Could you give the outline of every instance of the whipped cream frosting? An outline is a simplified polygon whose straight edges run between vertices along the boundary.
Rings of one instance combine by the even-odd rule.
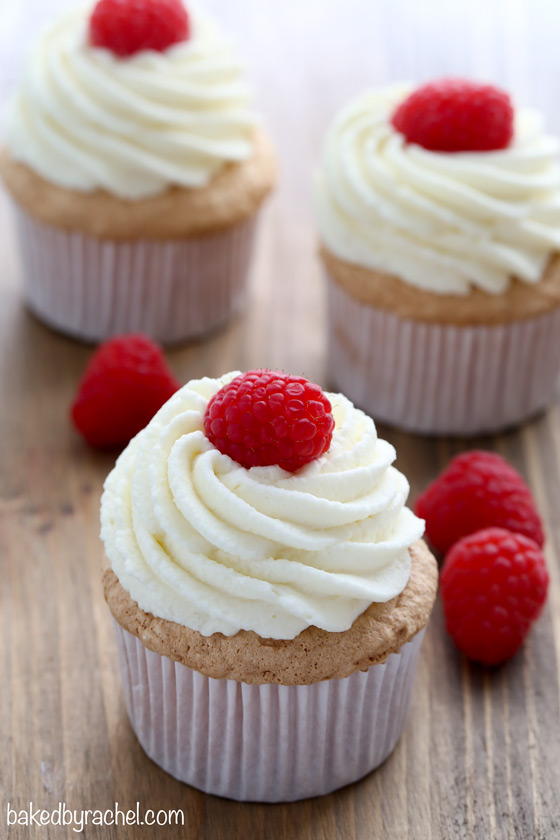
[[[124,451],[106,480],[101,507],[101,533],[108,559],[121,584],[144,611],[208,635],[218,632],[228,636],[249,629],[265,638],[292,639],[311,624],[328,631],[345,631],[372,602],[386,602],[401,593],[409,579],[411,561],[408,547],[423,535],[424,525],[405,505],[409,490],[406,478],[392,466],[396,450],[377,436],[374,422],[340,394],[329,394],[336,423],[329,452],[292,474],[276,466],[245,469],[215,448],[203,433],[203,418],[210,397],[239,373],[233,372],[219,379],[191,380],[169,400]]]
[[[327,249],[343,260],[400,277],[405,282],[430,292],[466,295],[473,286],[498,295],[508,289],[513,275],[526,283],[537,283],[551,254],[560,249],[560,169],[557,161],[560,142],[544,132],[542,118],[534,111],[518,109],[515,115],[514,136],[510,147],[500,151],[451,153],[433,152],[411,143],[390,124],[395,107],[413,91],[412,86],[399,84],[361,94],[339,113],[328,133],[321,164],[315,183],[314,197],[320,235]]]
[[[212,23],[189,6],[191,37],[161,53],[148,49],[121,59],[108,50],[88,44],[89,9],[72,10],[45,32],[27,58],[20,84],[8,107],[5,124],[5,143],[10,155],[56,186],[82,191],[103,189],[121,198],[134,199],[156,195],[172,185],[189,188],[203,188],[226,162],[241,162],[251,155],[256,116],[252,109],[250,91],[232,44]]]

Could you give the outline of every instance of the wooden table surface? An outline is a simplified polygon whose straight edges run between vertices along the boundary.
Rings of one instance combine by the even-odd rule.
[[[501,452],[523,473],[533,489],[546,525],[551,588],[547,607],[521,653],[505,667],[491,671],[467,664],[446,637],[439,602],[429,626],[419,666],[409,721],[398,747],[384,766],[361,782],[327,797],[288,805],[245,805],[206,796],[171,779],[144,756],[127,721],[109,614],[101,592],[98,510],[101,486],[114,458],[89,450],[70,428],[67,411],[78,378],[92,350],[45,329],[22,309],[19,270],[5,196],[0,197],[0,838],[75,838],[71,828],[6,828],[6,807],[55,809],[60,800],[72,809],[136,808],[183,809],[186,827],[86,829],[87,838],[181,838],[212,840],[295,838],[303,840],[419,840],[560,838],[560,519],[560,406],[515,433],[473,442]],[[347,0],[287,0],[283,3],[216,0],[208,4],[238,38],[255,82],[261,107],[279,148],[283,183],[265,213],[252,274],[253,289],[249,313],[210,340],[168,352],[169,363],[181,379],[259,366],[280,367],[328,384],[324,358],[324,297],[310,205],[310,174],[326,127],[336,108],[361,87],[401,78],[421,79],[444,74],[466,74],[493,79],[512,89],[521,102],[542,108],[552,129],[560,134],[560,113],[556,104],[560,76],[559,13],[552,2],[521,0],[438,2]],[[24,45],[61,2],[19,1],[4,8],[0,42],[1,100],[13,83]],[[381,428],[379,432],[397,446],[399,468],[410,477],[412,499],[465,442],[419,438]]]

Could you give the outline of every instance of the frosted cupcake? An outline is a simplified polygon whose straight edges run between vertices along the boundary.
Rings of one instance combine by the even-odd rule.
[[[380,420],[416,432],[462,434],[489,432],[519,423],[547,406],[560,368],[560,260],[560,170],[557,162],[559,142],[544,132],[541,116],[530,110],[514,110],[507,95],[491,87],[444,79],[414,91],[410,86],[398,85],[363,93],[341,111],[329,131],[315,185],[315,204],[329,293],[329,371],[335,386],[343,387],[351,399]]]
[[[405,505],[409,488],[405,477],[392,466],[396,451],[377,436],[374,422],[339,394],[327,394],[302,378],[266,371],[189,382],[175,394],[124,451],[106,482],[101,506],[102,534],[108,563],[103,574],[105,595],[114,618],[129,716],[141,744],[151,758],[173,776],[207,792],[241,800],[288,801],[323,794],[363,777],[391,753],[402,731],[409,706],[415,666],[437,587],[437,564],[421,539],[424,524]]]
[[[1,173],[15,203],[28,305],[38,317],[61,331],[86,340],[102,340],[115,333],[141,331],[164,343],[205,335],[242,309],[256,220],[260,206],[274,184],[275,169],[272,151],[252,106],[250,92],[232,44],[211,21],[175,0],[102,1],[93,8],[70,11],[44,33],[31,53],[6,116]]]

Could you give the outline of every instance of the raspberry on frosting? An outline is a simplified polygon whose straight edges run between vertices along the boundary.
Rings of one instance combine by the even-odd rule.
[[[71,417],[76,428],[90,445],[99,448],[110,448],[124,445],[148,423],[156,412],[173,394],[181,386],[169,370],[159,346],[144,334],[130,334],[116,337],[106,342],[98,348],[92,357],[79,384],[76,397],[71,408]]]
[[[217,449],[245,467],[278,465],[288,471],[294,471],[322,455],[329,448],[335,423],[329,401],[319,386],[301,377],[270,370],[253,370],[237,377],[218,391],[209,402],[204,418],[204,433]]]
[[[426,521],[426,535],[432,545],[444,553],[461,538],[480,529],[497,526],[523,534],[542,546],[544,542],[542,523],[529,489],[517,471],[504,459],[496,453],[473,450],[454,457],[446,468],[416,500],[415,513]]]
[[[255,371],[248,374],[227,373],[219,379],[205,377],[187,382],[164,406],[121,455],[105,483],[102,504],[102,535],[108,558],[119,581],[142,610],[190,628],[206,636],[252,631],[265,639],[293,639],[309,626],[335,633],[347,630],[372,603],[387,604],[403,592],[411,575],[411,567],[423,556],[430,566],[428,588],[435,596],[433,560],[426,550],[414,545],[423,535],[423,523],[406,507],[409,485],[403,475],[392,466],[396,456],[393,446],[378,437],[374,422],[341,394],[327,395],[306,380],[271,371]],[[278,418],[279,434],[283,435],[282,413],[273,406],[284,402],[287,414],[299,414],[298,400],[317,422],[320,447],[328,445],[333,423],[327,396],[332,399],[338,434],[323,457],[293,474],[274,467],[247,469],[223,453],[204,436],[204,427],[223,420],[226,426],[247,423],[252,435],[243,445],[259,444],[259,430],[269,432],[264,415]],[[207,412],[214,396],[218,416],[212,421]],[[151,535],[165,535],[165,539],[144,539],[147,522]]]
[[[501,528],[489,528],[477,532],[457,542],[446,557],[441,576],[441,590],[447,629],[461,651],[470,658],[489,665],[496,665],[512,657],[521,645],[531,626],[541,612],[547,593],[549,578],[544,558],[537,544],[526,537]]]
[[[514,110],[508,94],[493,86],[462,79],[443,78],[426,84],[418,88],[396,108],[391,121],[394,128],[405,136],[408,142],[416,144],[433,151],[449,152],[488,151],[507,148],[513,137]]]
[[[181,0],[99,0],[91,15],[89,29],[90,41],[93,46],[107,48],[119,57],[127,57],[144,50],[164,51],[174,44],[188,39],[190,32],[189,16]]]

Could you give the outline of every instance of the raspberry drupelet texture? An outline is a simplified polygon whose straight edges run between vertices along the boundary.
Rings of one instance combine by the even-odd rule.
[[[440,580],[447,629],[460,650],[470,658],[488,665],[496,665],[512,657],[520,647],[532,624],[540,613],[546,599],[549,578],[544,558],[537,544],[526,537],[501,528],[489,528],[477,532],[457,542],[446,557]]]
[[[417,515],[426,520],[426,536],[432,545],[444,554],[459,539],[480,529],[495,526],[523,534],[542,546],[544,539],[542,524],[529,489],[517,471],[499,455],[489,452],[472,450],[455,457],[446,468],[417,499],[414,508]]]
[[[163,51],[175,44],[188,39],[190,32],[189,16],[181,0],[99,0],[90,17],[89,34],[90,43],[94,46],[107,48],[119,57],[127,57],[143,50]]]
[[[335,423],[329,401],[319,386],[301,377],[270,370],[253,370],[237,377],[217,392],[210,400],[204,418],[204,433],[217,449],[245,467],[278,465],[284,469],[293,472],[323,454],[329,448]]]
[[[157,411],[181,385],[169,371],[159,346],[143,334],[130,334],[113,338],[99,347],[92,357],[78,386],[78,392],[71,409],[71,417],[76,428],[91,445],[98,448],[111,448],[125,445],[149,422]]]
[[[432,151],[448,152],[489,151],[507,148],[512,139],[514,130],[514,111],[509,95],[493,86],[462,79],[443,78],[419,87],[396,108],[391,120],[393,127],[409,141]]]

